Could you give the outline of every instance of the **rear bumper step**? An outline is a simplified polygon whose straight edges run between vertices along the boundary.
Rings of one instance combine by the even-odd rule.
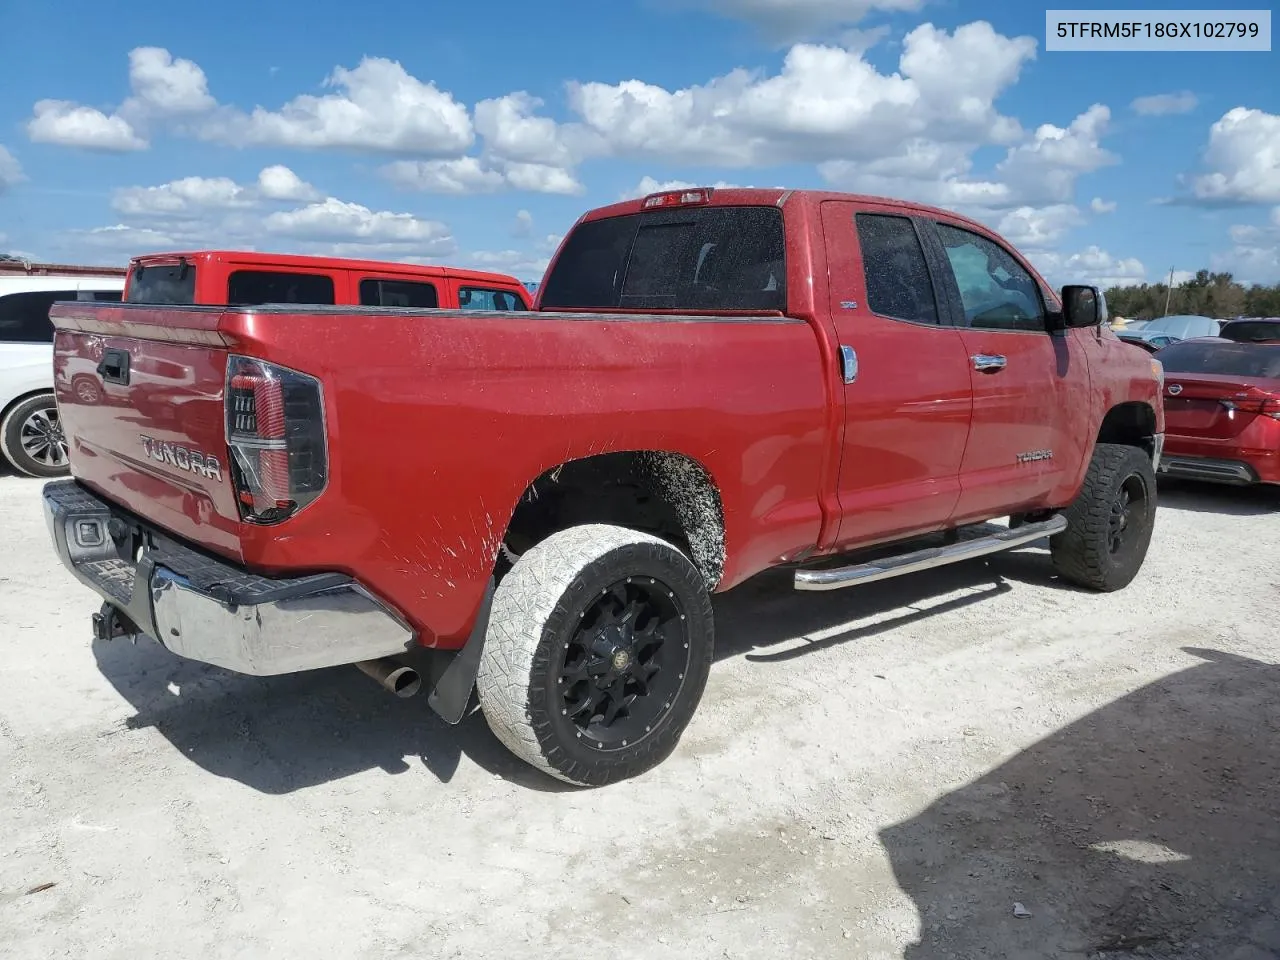
[[[1160,475],[1178,478],[1199,480],[1236,485],[1250,485],[1259,481],[1257,473],[1246,463],[1239,461],[1189,456],[1170,456],[1166,455],[1161,463],[1158,471]]]
[[[88,491],[72,479],[46,484],[43,493],[44,514],[56,552],[70,571],[130,623],[179,656],[249,675],[267,676],[359,662],[404,653],[415,641],[415,632],[349,576],[328,573],[285,579],[262,577],[186,546]],[[117,630],[107,630],[104,621],[98,632],[119,635]]]
[[[984,537],[916,551],[866,563],[834,568],[799,570],[795,573],[794,584],[798,591],[829,591],[891,578],[964,561],[986,555],[1013,549],[1062,532],[1067,528],[1067,519],[1058,513],[1044,521],[1008,528]]]

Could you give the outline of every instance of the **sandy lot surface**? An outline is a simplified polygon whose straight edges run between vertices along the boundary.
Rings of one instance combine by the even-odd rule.
[[[1138,582],[1107,598],[1063,588],[1052,577],[1044,550],[1033,549],[839,595],[796,595],[782,577],[764,577],[719,600],[719,656],[699,715],[673,758],[641,779],[599,791],[570,791],[508,757],[477,714],[451,729],[431,715],[424,698],[397,702],[351,668],[259,681],[179,661],[154,644],[92,644],[88,619],[98,602],[55,563],[39,513],[37,482],[0,477],[0,900],[0,956],[19,958],[427,957],[796,958],[1057,958],[1134,956],[1250,960],[1280,955],[1280,495],[1189,487],[1166,488],[1151,554]]]

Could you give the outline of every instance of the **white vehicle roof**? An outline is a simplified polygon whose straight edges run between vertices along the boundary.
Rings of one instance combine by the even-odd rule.
[[[8,275],[0,272],[0,296],[21,293],[72,290],[123,290],[125,282],[124,276],[98,275]]]

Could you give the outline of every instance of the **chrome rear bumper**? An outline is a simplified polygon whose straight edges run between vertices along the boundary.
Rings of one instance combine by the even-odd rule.
[[[406,652],[417,639],[413,630],[358,583],[345,575],[328,573],[285,579],[262,577],[185,545],[88,491],[72,479],[46,484],[43,493],[44,512],[55,550],[70,571],[143,634],[152,637],[175,654],[245,674],[266,676],[353,663]]]

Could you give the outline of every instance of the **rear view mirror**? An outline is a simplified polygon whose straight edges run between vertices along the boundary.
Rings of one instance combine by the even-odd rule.
[[[1067,285],[1062,288],[1061,297],[1063,308],[1063,325],[1067,328],[1083,328],[1097,325],[1108,321],[1108,313],[1104,294],[1096,287],[1085,285]]]

